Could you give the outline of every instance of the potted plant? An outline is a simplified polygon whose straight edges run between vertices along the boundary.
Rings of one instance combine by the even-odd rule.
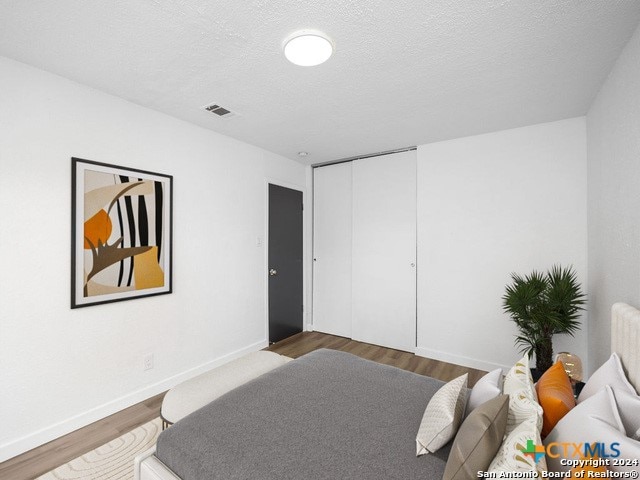
[[[554,334],[568,334],[573,336],[576,331],[580,329],[580,314],[586,301],[586,296],[583,292],[572,267],[563,268],[559,265],[555,265],[545,274],[535,271],[523,277],[513,272],[511,276],[514,283],[507,285],[503,300],[503,309],[517,325],[520,332],[515,341],[523,353],[536,356],[536,369],[539,376],[553,364],[552,357],[553,353],[552,338]]]

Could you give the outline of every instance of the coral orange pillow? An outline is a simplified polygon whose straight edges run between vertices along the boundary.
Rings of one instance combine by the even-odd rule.
[[[539,380],[536,385],[536,389],[539,402],[543,409],[543,425],[541,436],[543,438],[551,432],[555,426],[576,404],[572,386],[569,378],[564,369],[564,365],[559,361],[546,371]]]

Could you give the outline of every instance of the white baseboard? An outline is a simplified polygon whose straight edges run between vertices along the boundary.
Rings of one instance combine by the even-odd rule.
[[[419,356],[446,362],[485,371],[491,371],[497,368],[502,368],[504,373],[508,372],[512,365],[505,365],[454,354],[423,347],[416,347],[415,354]]]
[[[156,383],[152,384],[111,401],[22,437],[0,445],[0,463],[69,433],[163,392],[184,381],[254,351],[260,350],[268,346],[268,340],[263,340],[178,374]]]

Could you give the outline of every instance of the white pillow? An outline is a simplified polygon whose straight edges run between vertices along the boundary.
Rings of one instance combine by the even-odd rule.
[[[543,409],[538,403],[533,380],[530,373],[528,357],[525,356],[512,367],[505,377],[503,389],[503,393],[509,395],[509,408],[506,433],[508,435],[519,425],[528,420],[534,420],[539,433],[541,431],[543,422]]]
[[[536,423],[535,419],[532,418],[521,423],[510,433],[506,437],[488,469],[489,472],[522,472],[526,471],[531,472],[538,471],[538,478],[542,477],[542,471],[547,471],[546,457],[543,455],[536,457],[523,454],[523,450],[528,449],[528,442],[532,440],[537,445],[541,445],[540,431]]]
[[[472,389],[467,404],[465,415],[466,418],[475,408],[500,395],[502,392],[501,386],[502,374],[502,369],[498,368],[488,373],[477,382]]]
[[[622,421],[618,412],[613,390],[607,385],[598,392],[578,405],[562,418],[544,441],[545,446],[555,443],[593,444],[598,443],[606,449],[606,454],[615,455],[615,451],[611,449],[612,443],[619,443],[620,459],[633,459],[640,458],[640,442],[630,439],[626,435]],[[562,456],[547,455],[549,471],[570,471],[570,466],[561,465]],[[629,467],[614,466],[611,461],[607,469],[615,471],[629,471]],[[556,454],[563,452],[557,445],[551,453]],[[569,458],[575,458],[572,451],[568,451]],[[583,456],[587,452],[582,451]]]
[[[618,448],[621,455],[615,461],[611,460],[607,468],[614,472],[632,472],[637,473],[640,469],[637,464],[632,465],[632,463],[640,460],[640,441],[632,439],[617,431],[611,428],[608,436],[605,437],[605,442],[619,443]],[[624,478],[638,478],[632,476]],[[626,460],[630,461],[627,463],[623,462]]]
[[[578,398],[578,403],[582,402],[593,395],[606,385],[610,385],[614,389],[624,390],[634,395],[638,395],[634,388],[627,379],[622,366],[619,356],[614,352],[609,359],[588,379]]]
[[[626,432],[627,436],[635,440],[640,440],[640,396],[631,394],[625,390],[614,389],[613,388],[613,393],[615,397],[617,408],[623,425]]]
[[[463,418],[467,397],[467,389],[466,389],[468,374],[464,374],[441,387],[433,396],[426,407],[416,438],[416,456],[435,452],[450,441],[456,434]]]

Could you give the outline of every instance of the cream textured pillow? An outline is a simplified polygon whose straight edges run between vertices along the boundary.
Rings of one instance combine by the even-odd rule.
[[[620,450],[623,458],[640,458],[640,442],[635,442],[638,446],[634,450],[633,445],[626,447],[622,447],[622,440],[627,439],[623,424],[618,413],[614,395],[612,389],[607,385],[594,395],[578,405],[562,418],[544,441],[545,446],[555,443],[575,443],[592,444],[596,442],[603,444],[609,449],[612,442],[621,443]],[[570,467],[561,464],[562,456],[553,455],[548,457],[548,466],[551,471],[569,471]],[[638,457],[629,457],[629,455],[638,455]]]
[[[451,440],[455,435],[460,425],[465,409],[467,397],[467,389],[466,389],[468,374],[464,374],[441,387],[433,396],[426,407],[416,438],[417,456],[435,452]]]
[[[614,352],[609,359],[597,370],[593,374],[586,383],[578,398],[578,403],[581,403],[596,393],[604,386],[608,385],[617,390],[624,390],[634,395],[638,394],[628,380],[622,366],[619,356]]]
[[[489,467],[488,472],[538,472],[538,477],[542,476],[541,472],[547,470],[546,460],[545,456],[526,455],[522,450],[527,450],[530,445],[529,442],[533,441],[535,445],[541,445],[540,431],[534,418],[521,422],[513,431],[507,435],[496,455]]]
[[[530,369],[528,356],[525,356],[517,362],[515,364],[509,371],[505,377],[504,382],[503,393],[508,394],[524,389],[528,395],[537,402],[537,395]]]
[[[477,382],[472,389],[467,404],[465,415],[466,418],[474,409],[492,399],[496,397],[502,393],[501,383],[502,377],[502,369],[498,368],[488,373]]]
[[[541,431],[543,422],[543,411],[541,406],[539,405],[535,388],[529,367],[528,357],[525,356],[512,367],[505,377],[504,382],[503,393],[509,395],[509,412],[506,431],[507,435],[513,431],[520,424],[528,420],[534,420],[539,433]]]
[[[443,476],[443,480],[465,480],[476,477],[479,470],[485,472],[501,445],[506,425],[508,409],[508,395],[499,395],[474,409],[461,425],[453,443]]]

